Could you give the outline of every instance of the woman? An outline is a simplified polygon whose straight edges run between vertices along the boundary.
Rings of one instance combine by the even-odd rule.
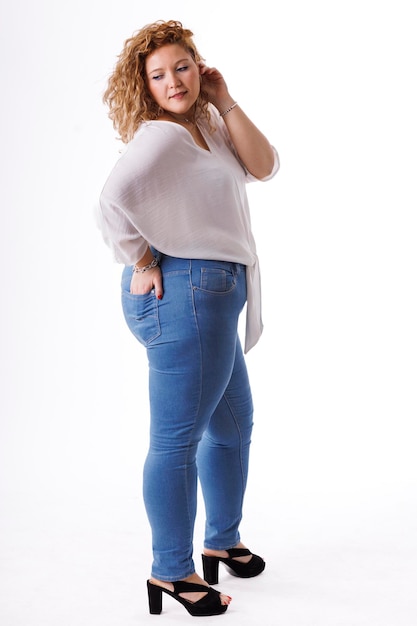
[[[158,21],[143,28],[126,41],[103,96],[111,119],[127,149],[113,169],[100,196],[100,221],[103,234],[117,261],[125,265],[122,276],[122,304],[126,321],[134,336],[147,348],[151,421],[149,450],[144,467],[143,487],[146,510],[152,530],[153,562],[148,588],[150,613],[161,613],[163,592],[173,596],[193,615],[213,615],[225,612],[231,599],[208,586],[218,582],[218,564],[222,561],[233,575],[252,578],[262,572],[266,563],[240,542],[239,527],[246,484],[253,409],[245,362],[237,331],[239,315],[246,303],[246,352],[257,342],[262,331],[259,270],[245,187],[248,181],[268,180],[279,170],[278,154],[232,98],[221,72],[205,65],[192,40],[193,33],[175,21]],[[197,498],[197,475],[201,484],[206,510],[203,579],[196,573],[193,560],[193,535]]]

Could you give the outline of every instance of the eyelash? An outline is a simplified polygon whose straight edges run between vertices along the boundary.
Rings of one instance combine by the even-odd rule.
[[[189,66],[181,66],[175,71],[181,72],[187,70]],[[154,77],[153,75],[152,80],[156,80],[156,81],[160,80],[163,76],[163,74],[155,76]]]

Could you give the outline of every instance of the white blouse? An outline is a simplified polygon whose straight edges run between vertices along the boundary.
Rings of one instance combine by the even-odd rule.
[[[236,155],[226,127],[215,108],[211,106],[212,121],[216,123],[216,131],[210,135],[206,121],[197,124],[210,150],[199,147],[189,132],[179,124],[167,121],[152,121],[143,123],[110,174],[101,193],[98,211],[98,221],[104,240],[111,249],[117,262],[131,265],[141,259],[149,245],[172,257],[207,259],[237,262],[247,266],[247,299],[245,353],[256,344],[262,332],[260,271],[252,231],[245,183],[258,180],[246,171]],[[262,180],[270,180],[279,170],[279,156],[274,148],[275,162],[271,174]]]

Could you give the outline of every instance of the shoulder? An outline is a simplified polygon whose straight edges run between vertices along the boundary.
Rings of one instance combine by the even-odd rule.
[[[223,148],[227,147],[228,149],[233,151],[233,144],[226,125],[221,117],[219,112],[215,106],[209,103],[210,125],[206,119],[202,122],[205,129],[210,135],[212,140],[219,148]]]
[[[117,195],[124,191],[141,186],[145,187],[161,175],[168,175],[178,164],[178,125],[168,122],[161,122],[147,122],[142,124],[131,141],[125,147],[123,152],[112,169],[105,186],[108,192]]]
[[[152,164],[155,160],[160,159],[165,155],[171,154],[171,149],[179,139],[176,133],[176,125],[172,123],[159,121],[151,121],[142,123],[132,140],[128,143],[124,152],[120,159],[120,163],[126,165],[131,164],[136,168],[141,164]]]
[[[224,124],[222,120],[216,107],[212,104],[208,102],[208,110],[210,121],[203,114],[199,119],[199,124],[205,128],[208,132],[212,133],[214,128],[215,132],[220,129],[221,129]]]
[[[157,120],[153,121],[143,122],[140,126],[135,135],[128,145],[128,150],[139,149],[144,146],[151,145],[155,145],[157,146],[166,141],[173,134],[175,125],[169,122],[166,122]]]

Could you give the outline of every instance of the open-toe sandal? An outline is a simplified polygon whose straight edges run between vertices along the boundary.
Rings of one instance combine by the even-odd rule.
[[[241,548],[227,549],[228,557],[209,556],[204,554],[202,556],[204,579],[209,585],[218,584],[218,576],[219,562],[223,563],[230,574],[243,578],[250,578],[259,575],[265,568],[265,561],[259,556],[251,553],[250,550]],[[235,560],[236,557],[248,556],[252,554],[252,558],[247,563]]]
[[[147,582],[149,605],[149,610],[151,614],[160,614],[162,611],[162,594],[165,593],[181,603],[192,616],[208,616],[222,614],[227,610],[228,605],[221,605],[220,592],[204,585],[180,581],[173,582],[174,592],[155,584],[148,580]],[[194,603],[187,600],[179,595],[182,593],[189,593],[191,592],[205,592],[206,595]]]

